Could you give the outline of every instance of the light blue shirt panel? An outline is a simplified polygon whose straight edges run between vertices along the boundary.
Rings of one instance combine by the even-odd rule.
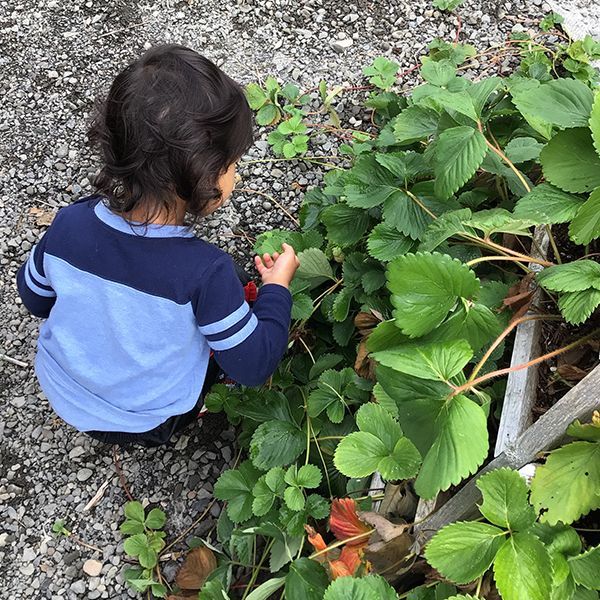
[[[41,327],[36,367],[42,388],[59,416],[81,430],[98,429],[137,432],[151,430],[172,415],[187,412],[197,402],[205,377],[210,351],[206,340],[198,329],[191,304],[181,305],[167,299],[151,295],[80,270],[59,258],[46,254],[44,260],[45,273],[55,286],[57,299],[49,317]]]

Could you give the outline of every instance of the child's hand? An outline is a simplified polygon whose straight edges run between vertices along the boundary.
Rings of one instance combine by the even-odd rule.
[[[265,253],[262,257],[258,256],[255,257],[255,265],[261,277],[263,284],[278,284],[287,288],[292,280],[300,263],[293,248],[287,243],[282,244],[283,251],[281,254],[276,252],[271,255]]]

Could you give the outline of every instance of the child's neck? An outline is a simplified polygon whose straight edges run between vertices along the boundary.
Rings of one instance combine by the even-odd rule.
[[[142,206],[136,207],[132,210],[121,215],[128,221],[161,225],[183,225],[186,212],[186,203],[182,200],[177,198],[174,210],[168,210],[164,209],[159,212],[149,216],[147,208]]]

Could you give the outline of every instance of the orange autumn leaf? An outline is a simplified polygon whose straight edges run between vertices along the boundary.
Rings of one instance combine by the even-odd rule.
[[[331,579],[334,580],[340,577],[351,576],[352,574],[345,563],[340,560],[329,561],[329,566],[331,575]]]
[[[305,525],[305,530],[307,534],[307,538],[309,542],[317,552],[324,550],[327,546],[322,537],[321,534],[317,533],[315,529],[309,525]]]
[[[358,518],[355,501],[351,498],[333,499],[330,516],[330,528],[335,537],[339,540],[344,540],[370,532],[372,529]],[[362,546],[367,544],[367,535],[359,539],[347,542],[349,546]]]
[[[354,575],[361,564],[363,551],[355,546],[346,545],[342,550],[339,560],[345,564],[350,574]]]

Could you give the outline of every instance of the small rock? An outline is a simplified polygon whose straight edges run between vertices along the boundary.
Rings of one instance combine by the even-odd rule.
[[[35,566],[31,563],[27,563],[29,564],[24,565],[20,568],[20,572],[25,576],[28,577],[32,576],[35,570]]]
[[[339,53],[343,53],[349,48],[353,45],[353,41],[350,37],[345,39],[341,39],[335,40],[330,41],[330,45],[333,50]]]
[[[75,446],[69,453],[69,459],[74,459],[79,457],[85,454],[85,449],[81,446]]]
[[[97,560],[89,559],[84,562],[83,567],[84,572],[91,577],[98,577],[102,571],[103,563]]]
[[[87,468],[83,468],[78,471],[76,476],[78,480],[78,481],[83,482],[87,481],[92,475],[93,473],[91,469]]]
[[[77,580],[71,584],[70,589],[73,593],[81,595],[85,593],[86,589],[86,585],[85,581],[81,580]]]

